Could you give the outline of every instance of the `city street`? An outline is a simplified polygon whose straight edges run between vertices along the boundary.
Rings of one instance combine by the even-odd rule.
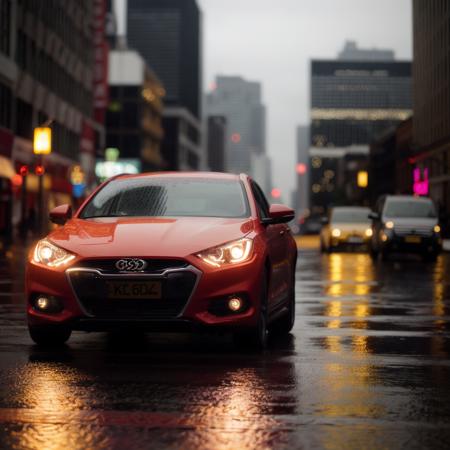
[[[74,333],[67,346],[60,351],[45,351],[33,345],[27,333],[24,310],[23,270],[26,250],[18,244],[0,249],[0,445],[4,448],[30,449],[143,448],[199,449],[302,448],[347,449],[448,448],[450,437],[450,256],[442,254],[434,265],[407,258],[374,263],[366,253],[320,254],[314,240],[301,244],[297,268],[295,329],[288,338],[272,341],[263,355],[236,349],[228,336],[158,334],[142,336],[113,336],[102,333]]]

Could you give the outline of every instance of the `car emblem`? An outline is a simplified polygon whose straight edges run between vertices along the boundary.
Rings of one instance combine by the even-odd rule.
[[[118,260],[115,265],[115,266],[119,271],[124,272],[139,272],[144,270],[148,266],[147,262],[141,259],[133,258],[123,258],[125,259]]]

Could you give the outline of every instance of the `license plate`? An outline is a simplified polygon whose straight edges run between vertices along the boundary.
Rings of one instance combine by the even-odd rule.
[[[359,244],[363,243],[363,239],[360,237],[356,236],[352,236],[348,238],[348,242],[352,244]]]
[[[405,238],[405,242],[408,243],[417,244],[421,243],[421,237],[419,236],[406,236]]]
[[[161,299],[162,295],[162,287],[161,282],[146,281],[134,282],[126,282],[118,281],[116,282],[110,282],[107,284],[108,290],[108,298],[113,299]]]

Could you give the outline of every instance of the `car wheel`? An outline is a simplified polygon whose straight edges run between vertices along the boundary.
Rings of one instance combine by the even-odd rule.
[[[288,305],[288,312],[282,317],[273,323],[270,327],[270,332],[279,335],[284,335],[289,333],[292,329],[294,325],[295,321],[295,271],[292,280],[289,294]]]
[[[258,322],[256,326],[248,330],[236,332],[234,335],[235,344],[255,350],[264,350],[267,345],[268,336],[267,317],[267,306],[269,282],[266,269],[263,273],[262,282],[263,283],[260,304],[258,319]]]
[[[29,326],[29,333],[31,338],[36,344],[49,347],[54,346],[61,346],[70,338],[72,330],[66,327],[58,327],[54,326],[40,327]]]
[[[389,257],[389,255],[388,251],[385,250],[381,252],[381,257],[382,261],[387,261]]]

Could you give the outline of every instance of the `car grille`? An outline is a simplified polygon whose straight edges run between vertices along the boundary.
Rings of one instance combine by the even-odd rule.
[[[431,236],[433,233],[433,229],[429,226],[405,226],[395,225],[395,226],[394,230],[396,235],[401,236],[412,235],[416,235],[420,236],[427,237]]]
[[[186,261],[174,259],[143,259],[148,263],[144,273],[155,274],[161,273],[168,269],[183,268],[187,267],[189,265]],[[102,272],[113,274],[119,272],[115,265],[120,258],[115,259],[86,259],[77,264],[77,267],[97,269]]]
[[[168,320],[177,318],[183,311],[192,293],[198,276],[191,270],[183,270],[170,272],[160,277],[146,277],[142,275],[135,277],[125,274],[118,276],[112,277],[93,270],[81,270],[73,269],[68,271],[68,275],[75,293],[81,305],[87,314],[98,319],[113,320]],[[137,298],[117,299],[109,298],[108,285],[111,281],[117,282],[156,281],[161,282],[162,288],[162,294],[161,299],[141,299]]]

